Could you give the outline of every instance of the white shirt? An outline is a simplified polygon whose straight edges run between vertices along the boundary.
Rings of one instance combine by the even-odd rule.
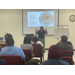
[[[42,48],[43,46],[43,45],[41,41],[36,41],[38,42],[35,44],[40,44]],[[33,40],[32,42],[31,40],[31,44],[34,44]]]

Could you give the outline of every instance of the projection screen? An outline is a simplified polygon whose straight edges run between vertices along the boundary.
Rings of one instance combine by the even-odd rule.
[[[42,27],[43,25],[44,29],[47,29],[48,33],[48,35],[54,35],[54,28],[58,28],[58,25],[57,27],[59,20],[59,18],[58,9],[23,9],[22,12],[22,31],[23,35],[26,34],[35,34],[35,29],[39,30],[41,25]]]

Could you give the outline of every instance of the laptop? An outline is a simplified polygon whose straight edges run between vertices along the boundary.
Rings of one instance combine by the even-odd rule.
[[[0,41],[3,41],[3,37],[0,37]]]

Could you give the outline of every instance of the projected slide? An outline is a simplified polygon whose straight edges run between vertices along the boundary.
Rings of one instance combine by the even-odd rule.
[[[38,27],[42,26],[47,27],[54,27],[54,11],[39,11],[37,12],[27,12],[27,26],[30,27]]]

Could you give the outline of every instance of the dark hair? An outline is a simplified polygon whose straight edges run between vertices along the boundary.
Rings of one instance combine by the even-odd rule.
[[[38,37],[34,36],[32,39],[32,42],[33,40],[36,45],[37,41],[39,41]]]
[[[62,38],[61,39],[62,43],[67,43],[68,38],[66,38],[68,37],[64,35],[60,37]]]
[[[4,37],[5,40],[8,46],[10,46],[14,45],[14,41],[12,35],[7,33]]]
[[[44,27],[42,25],[40,28],[43,28],[44,31]]]
[[[31,38],[29,36],[25,36],[24,39],[23,43],[26,44],[31,44]]]
[[[34,60],[29,60],[31,61],[26,62],[26,65],[38,65],[38,62]]]

